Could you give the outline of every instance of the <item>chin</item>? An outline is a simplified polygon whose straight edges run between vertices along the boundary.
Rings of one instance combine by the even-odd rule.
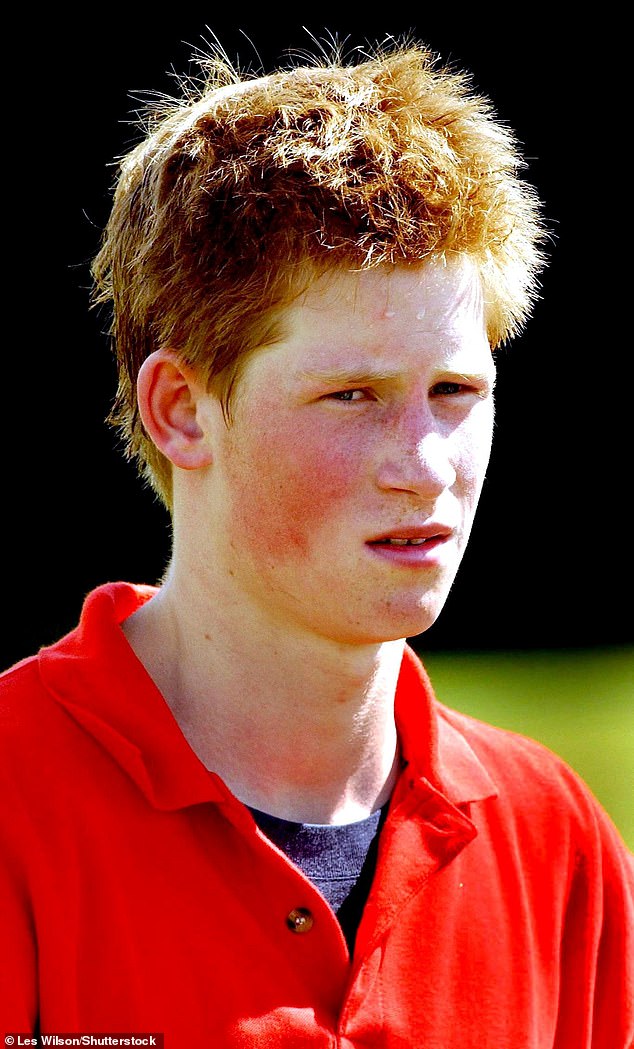
[[[418,636],[426,632],[436,621],[442,608],[442,604],[437,608],[418,608],[415,613],[410,609],[400,615],[395,615],[393,610],[390,616],[377,614],[367,625],[365,630],[361,623],[356,624],[356,628],[351,636],[341,639],[354,644],[381,644],[401,640]]]
[[[389,618],[394,621],[394,628],[400,630],[399,637],[412,637],[423,633],[432,627],[439,617],[446,602],[447,594],[444,590],[441,594],[428,592],[422,599],[403,601],[400,608],[398,600],[394,601],[390,610],[391,614]],[[377,616],[377,624],[381,618]]]

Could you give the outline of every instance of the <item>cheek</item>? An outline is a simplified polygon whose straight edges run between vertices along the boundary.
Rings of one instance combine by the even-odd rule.
[[[324,523],[337,518],[341,505],[349,498],[359,473],[354,468],[355,457],[338,442],[328,443],[319,432],[302,432],[301,437],[293,428],[280,426],[273,431],[259,431],[257,442],[235,446],[230,457],[231,522],[240,547],[246,545],[260,557],[271,557],[275,562],[307,553],[315,533]]]
[[[492,417],[490,413],[483,412],[478,426],[474,428],[466,428],[460,448],[457,468],[462,495],[468,508],[467,513],[473,518],[480,498],[490,458],[492,433]]]

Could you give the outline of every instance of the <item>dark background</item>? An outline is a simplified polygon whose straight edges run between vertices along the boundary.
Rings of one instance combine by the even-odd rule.
[[[155,582],[164,570],[169,549],[169,520],[118,451],[116,437],[104,423],[116,383],[103,321],[88,306],[88,267],[108,212],[114,158],[139,140],[131,119],[137,93],[176,90],[168,70],[186,71],[193,50],[215,31],[230,57],[258,70],[257,51],[266,70],[286,57],[287,49],[311,49],[311,36],[335,35],[350,46],[410,33],[473,76],[474,83],[519,135],[530,163],[528,177],[538,186],[554,238],[540,302],[524,334],[500,358],[496,444],[475,531],[445,612],[420,644],[429,650],[555,649],[630,644],[632,636],[629,600],[632,530],[628,488],[631,483],[631,349],[627,349],[627,295],[617,278],[629,190],[616,88],[611,70],[620,44],[620,27],[586,22],[554,26],[545,12],[531,9],[521,19],[447,5],[447,14],[427,14],[425,5],[390,5],[380,17],[348,12],[346,5],[321,6],[318,17],[288,19],[275,7],[265,17],[215,18],[213,5],[188,4],[185,11],[125,8],[85,15],[45,14],[13,31],[4,44],[15,67],[7,91],[5,242],[4,464],[3,507],[4,618],[0,664],[4,667],[60,635],[75,623],[86,591],[113,578]]]

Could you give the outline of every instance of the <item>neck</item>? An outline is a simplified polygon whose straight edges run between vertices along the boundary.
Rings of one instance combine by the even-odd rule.
[[[237,608],[231,601],[207,600],[198,593],[185,592],[172,574],[152,600],[122,625],[126,636],[164,696],[191,747],[207,767],[217,773],[242,802],[282,818],[311,823],[346,823],[368,816],[389,798],[398,770],[394,699],[404,641],[363,646],[335,643],[328,639],[295,632]]]

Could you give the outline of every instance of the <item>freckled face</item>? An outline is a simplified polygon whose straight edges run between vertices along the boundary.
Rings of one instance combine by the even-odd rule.
[[[285,312],[283,340],[254,352],[241,377],[231,425],[226,427],[210,404],[215,453],[207,488],[216,570],[232,577],[238,598],[289,628],[316,633],[344,643],[379,642],[418,634],[433,624],[447,596],[466,546],[490,453],[493,418],[493,362],[485,333],[481,287],[476,270],[464,260],[444,266],[439,263],[332,275],[317,279],[303,296]]]

